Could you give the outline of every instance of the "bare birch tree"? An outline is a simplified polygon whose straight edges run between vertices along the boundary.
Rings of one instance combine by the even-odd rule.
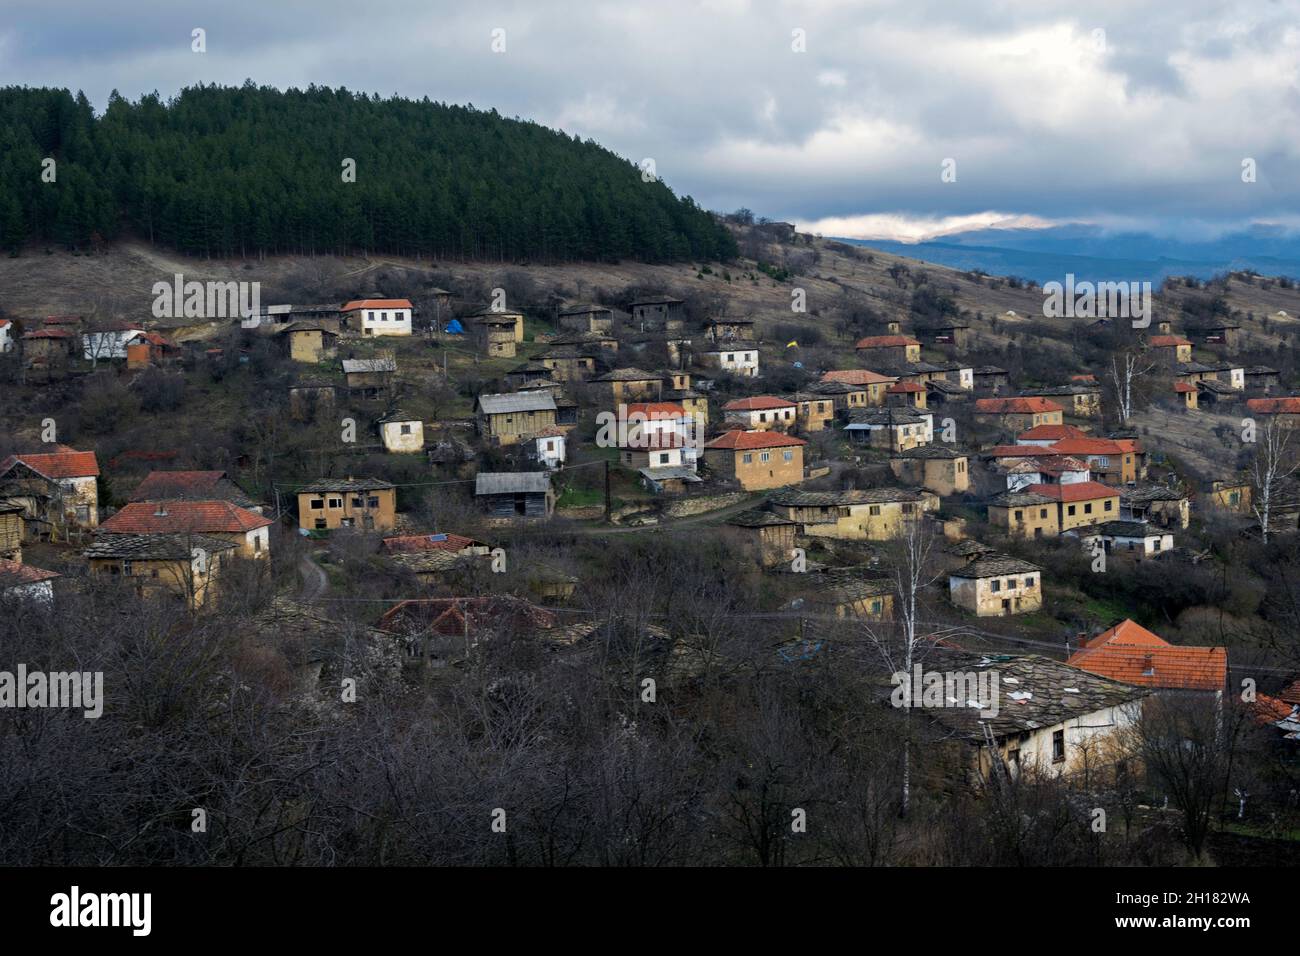
[[[1253,488],[1252,508],[1260,524],[1262,541],[1267,542],[1271,529],[1273,507],[1281,482],[1295,473],[1300,464],[1289,454],[1291,439],[1290,429],[1280,427],[1275,418],[1270,418],[1259,437],[1251,468]]]
[[[1116,395],[1118,412],[1121,423],[1127,424],[1133,412],[1133,389],[1135,382],[1155,369],[1156,363],[1146,361],[1143,352],[1125,349],[1112,357],[1111,373]]]

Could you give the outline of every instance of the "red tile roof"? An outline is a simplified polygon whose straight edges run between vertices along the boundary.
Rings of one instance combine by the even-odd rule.
[[[163,503],[137,502],[128,504],[99,526],[102,533],[158,534],[163,533],[241,533],[268,526],[273,523],[270,519],[247,510],[227,501],[209,500],[205,501],[170,501]]]
[[[1094,481],[1063,484],[1035,484],[1027,486],[1025,490],[1065,503],[1121,497],[1119,489]]]
[[[852,370],[838,370],[825,372],[820,379],[824,382],[837,382],[858,386],[889,383],[896,381],[894,377],[863,369],[854,369]]]
[[[6,559],[0,559],[0,590],[12,587],[37,583],[62,576],[57,573]]]
[[[1289,397],[1248,399],[1246,405],[1249,410],[1263,414],[1300,414],[1300,397]]]
[[[733,400],[723,405],[724,411],[746,411],[769,410],[781,408],[794,408],[796,404],[788,400],[770,396],[756,396],[754,397]]]
[[[1197,392],[1198,390],[1196,386],[1185,382],[1177,382],[1174,386],[1175,392],[1180,393]],[[1256,400],[1248,400],[1248,406],[1251,401],[1258,401]]]
[[[364,309],[412,309],[414,305],[407,299],[365,299],[348,302],[342,306],[341,311],[346,312]]]
[[[1068,664],[1098,675],[1140,686],[1166,689],[1215,691],[1225,689],[1227,674],[1227,652],[1225,647],[1149,646],[1111,644],[1086,648],[1069,657]]]
[[[1281,721],[1290,719],[1295,711],[1296,705],[1272,696],[1258,693],[1255,700],[1247,709],[1253,721],[1261,725],[1271,725]]]
[[[130,496],[130,501],[152,501],[171,498],[203,498],[210,495],[212,491],[225,476],[223,471],[155,471],[150,472]]]
[[[1084,438],[1068,438],[1057,441],[1050,447],[1056,452],[1072,455],[1112,455],[1142,452],[1140,442],[1134,439],[1113,439],[1086,437]]]
[[[27,332],[22,336],[25,339],[49,339],[62,340],[71,338],[72,334],[66,330],[60,329],[41,329],[33,331]]]
[[[481,543],[462,535],[452,533],[428,535],[407,535],[387,537],[382,540],[382,548],[388,552],[416,552],[432,550],[458,552],[468,547]]]
[[[1017,436],[1017,441],[1033,441],[1050,440],[1054,441],[1067,438],[1084,438],[1088,437],[1087,433],[1078,427],[1067,424],[1041,424],[1031,428]]]
[[[978,399],[974,405],[977,412],[1001,414],[1011,413],[1024,414],[1028,413],[1063,412],[1064,410],[1061,405],[1041,397],[1012,397],[1008,398],[992,398]]]
[[[925,391],[924,387],[914,382],[900,382],[887,387],[886,392],[890,394],[901,394],[921,392]]]
[[[901,335],[882,335],[865,337],[857,341],[855,348],[860,349],[887,347],[920,346],[920,342],[912,337]]]
[[[47,479],[99,476],[100,472],[94,451],[78,451],[59,444],[53,453],[22,454],[10,456],[0,463],[0,475],[6,472],[17,462],[21,462]]]
[[[1126,619],[1120,623],[1083,643],[1083,648],[1090,648],[1108,644],[1128,646],[1172,646],[1157,635],[1130,619]]]
[[[708,449],[743,450],[780,447],[802,446],[808,444],[804,440],[772,431],[748,431],[736,429],[727,432],[709,441],[704,447]]]
[[[1189,346],[1193,344],[1190,340],[1176,335],[1157,335],[1150,338],[1150,344],[1154,347],[1166,347]]]

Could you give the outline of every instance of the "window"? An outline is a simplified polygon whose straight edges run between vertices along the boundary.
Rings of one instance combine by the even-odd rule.
[[[1109,460],[1107,456],[1099,456],[1095,458],[1095,462],[1098,467],[1103,469],[1109,467]]]
[[[1111,511],[1113,504],[1113,500],[1109,499],[1104,502],[1104,511]]]
[[[765,413],[760,412],[758,418],[759,422],[766,422],[767,418]]]
[[[262,549],[262,538],[258,535],[254,535],[253,541],[254,549],[255,553],[260,553]]]
[[[659,456],[659,463],[665,465],[669,463],[670,457],[670,453],[661,453]]]
[[[411,426],[408,424],[404,424],[400,426],[400,434],[405,435],[411,434]]]
[[[380,503],[378,496],[370,496],[367,500],[367,506],[370,508],[378,508]]]
[[[788,463],[794,462],[793,461],[794,456],[793,451],[787,450],[783,452],[783,460]]]
[[[1014,512],[1014,517],[1017,522],[1023,520],[1023,511],[1018,510]]]
[[[1053,731],[1052,742],[1053,763],[1065,762],[1065,747],[1064,730]]]
[[[328,507],[332,510],[341,509],[343,505],[343,499],[340,497],[330,497],[328,500]]]
[[[734,362],[735,358],[733,354],[729,353],[724,353],[724,360],[727,362]]]
[[[1001,591],[1001,581],[995,578],[991,583],[991,590],[993,593],[997,593]]]
[[[1087,502],[1084,506],[1084,514],[1092,514],[1092,504]]]
[[[314,522],[315,529],[325,529],[327,526],[326,520],[322,518],[317,518]]]
[[[771,457],[770,452],[766,451],[760,452],[760,461],[764,463],[769,462]]]
[[[912,514],[914,511],[914,505],[911,503],[902,503],[901,509],[903,514]]]
[[[1007,585],[1009,590],[1016,590],[1018,583],[1017,579],[1012,578],[1008,580]]]
[[[320,498],[314,498],[309,500],[309,507],[314,510],[321,510],[324,506],[324,501]]]
[[[753,456],[752,453],[744,453],[742,456],[742,460],[743,464],[752,464],[753,460]]]
[[[364,507],[364,499],[358,496],[354,496],[351,503],[353,508],[360,508]]]
[[[882,599],[876,599],[872,601],[871,608],[873,614],[880,614],[883,610],[883,603]]]
[[[1024,579],[1024,587],[1028,589],[1033,588],[1035,582],[1035,578],[1031,575]]]
[[[1073,516],[1076,514],[1076,505],[1068,505],[1068,515]]]
[[[1047,518],[1047,510],[1047,508],[1040,509],[1040,518],[1045,519]]]
[[[130,576],[133,572],[133,565],[131,561],[123,561],[122,566],[122,571],[124,575]]]
[[[879,516],[881,513],[881,506],[877,505],[870,505],[869,508],[869,515],[874,516]]]

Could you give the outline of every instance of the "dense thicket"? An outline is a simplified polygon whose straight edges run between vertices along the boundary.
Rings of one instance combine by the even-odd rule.
[[[155,93],[133,103],[115,94],[99,118],[85,97],[60,90],[7,88],[0,92],[0,242],[12,249],[33,238],[78,248],[127,230],[190,254],[222,256],[276,253],[385,252],[406,255],[520,260],[721,259],[736,254],[730,233],[689,197],[677,198],[663,182],[645,182],[638,167],[596,144],[491,111],[314,87],[283,92],[247,83],[241,88],[197,86],[164,103]],[[41,181],[42,161],[56,159],[56,182]],[[355,160],[355,182],[343,182],[346,159]]]

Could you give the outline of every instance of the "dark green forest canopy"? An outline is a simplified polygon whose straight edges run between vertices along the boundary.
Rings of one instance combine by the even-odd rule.
[[[79,248],[128,233],[198,256],[380,252],[401,255],[522,261],[731,259],[737,252],[731,233],[689,197],[677,198],[663,182],[644,182],[639,167],[596,144],[529,122],[473,108],[314,87],[282,91],[247,83],[239,88],[198,85],[165,102],[155,93],[132,103],[114,93],[104,114],[97,117],[87,98],[60,89],[0,88],[0,245],[13,250],[34,239]],[[57,160],[55,183],[41,181],[44,159]],[[343,160],[356,160],[355,183],[343,182]]]

